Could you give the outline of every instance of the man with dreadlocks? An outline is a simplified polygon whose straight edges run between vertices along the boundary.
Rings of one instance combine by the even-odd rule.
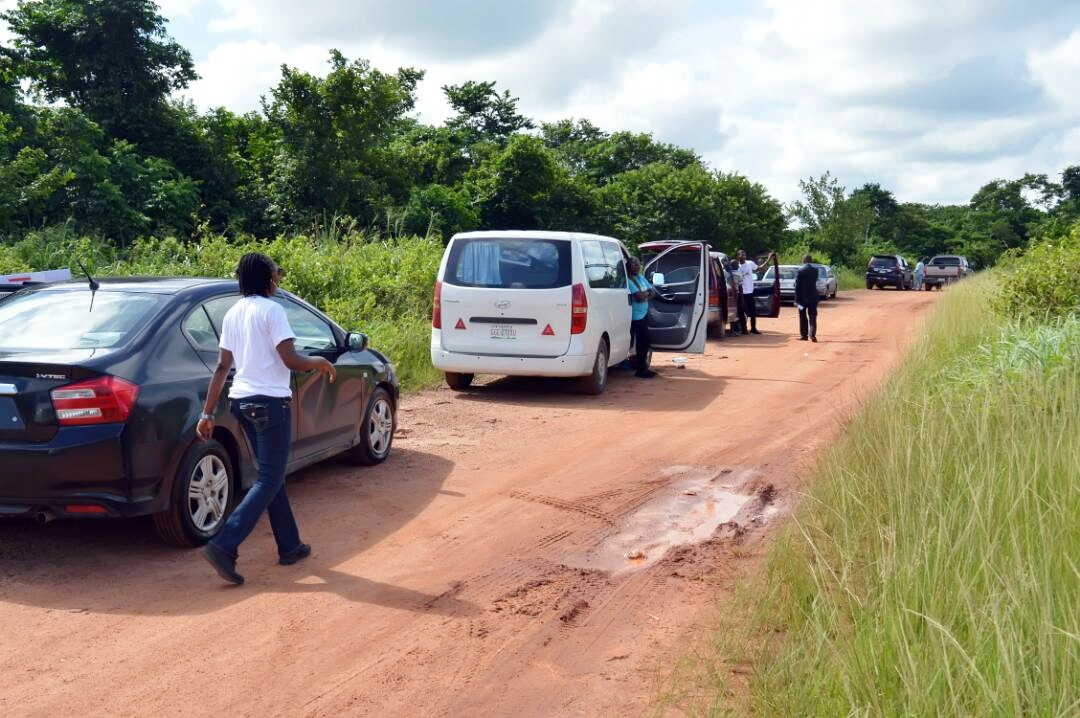
[[[333,382],[337,376],[333,364],[321,357],[307,357],[297,353],[294,346],[294,336],[282,306],[271,299],[277,291],[283,271],[273,260],[261,253],[248,253],[241,258],[237,271],[242,297],[223,317],[218,363],[211,379],[203,412],[197,426],[197,433],[204,441],[212,437],[216,404],[230,370],[235,361],[236,371],[229,393],[230,408],[242,427],[253,450],[257,468],[257,479],[218,534],[203,549],[202,555],[225,581],[239,585],[245,580],[236,570],[239,546],[253,530],[263,511],[267,511],[277,546],[280,565],[290,565],[310,555],[311,547],[301,541],[285,488],[285,476],[291,441],[291,371],[321,371]]]

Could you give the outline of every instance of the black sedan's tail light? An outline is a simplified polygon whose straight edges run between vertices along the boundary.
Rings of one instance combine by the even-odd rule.
[[[59,424],[63,426],[121,423],[126,421],[137,398],[139,390],[137,385],[113,376],[105,376],[67,385],[53,389],[50,393]]]

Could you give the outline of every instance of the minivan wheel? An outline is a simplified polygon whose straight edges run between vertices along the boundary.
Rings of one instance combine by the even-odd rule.
[[[377,387],[371,396],[362,418],[359,442],[348,451],[348,457],[357,464],[366,465],[374,465],[383,462],[389,454],[396,425],[395,407],[389,394],[383,387]]]
[[[586,393],[597,395],[602,394],[606,387],[608,376],[608,365],[609,349],[606,339],[601,339],[596,356],[591,374],[582,378],[582,387]]]
[[[866,283],[866,289],[868,290],[872,290],[874,285],[872,282],[868,281]]]
[[[235,503],[236,487],[231,459],[223,446],[216,440],[196,441],[188,450],[181,462],[173,484],[170,508],[153,516],[156,531],[165,542],[179,547],[192,547],[202,545],[219,532]]]
[[[445,372],[445,380],[448,387],[453,390],[458,391],[462,391],[469,388],[474,378],[474,374],[470,373]]]

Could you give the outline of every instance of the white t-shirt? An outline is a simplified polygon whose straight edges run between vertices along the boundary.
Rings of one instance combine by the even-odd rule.
[[[737,275],[741,284],[741,289],[743,294],[754,294],[754,284],[758,265],[752,260],[748,259],[739,265]]]
[[[264,396],[286,398],[291,396],[291,372],[281,359],[276,347],[283,341],[295,338],[283,307],[271,299],[261,296],[248,296],[242,298],[228,310],[223,319],[219,346],[233,354],[236,371],[229,392],[229,398],[242,398],[254,396]]]

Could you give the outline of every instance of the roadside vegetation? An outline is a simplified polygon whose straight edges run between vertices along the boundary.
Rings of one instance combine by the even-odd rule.
[[[853,419],[839,442],[820,458],[816,476],[781,540],[771,549],[765,570],[744,588],[711,647],[687,661],[663,703],[707,715],[1070,716],[1080,713],[1080,489],[1076,479],[1080,458],[1080,224],[1073,229],[992,271],[950,288],[900,370]]]
[[[76,237],[58,229],[35,233],[17,243],[0,249],[1,272],[70,265],[76,277],[79,271],[73,260],[81,261],[95,276],[176,276],[233,277],[240,255],[251,250],[269,253],[286,271],[282,286],[319,307],[346,329],[367,332],[373,347],[386,353],[396,365],[403,387],[412,390],[434,383],[442,376],[431,367],[429,349],[434,279],[443,248],[440,240],[415,237],[383,239],[355,230],[332,228],[263,242],[252,237],[229,238],[212,234],[192,242],[154,238],[139,240],[122,250],[104,242]]]

